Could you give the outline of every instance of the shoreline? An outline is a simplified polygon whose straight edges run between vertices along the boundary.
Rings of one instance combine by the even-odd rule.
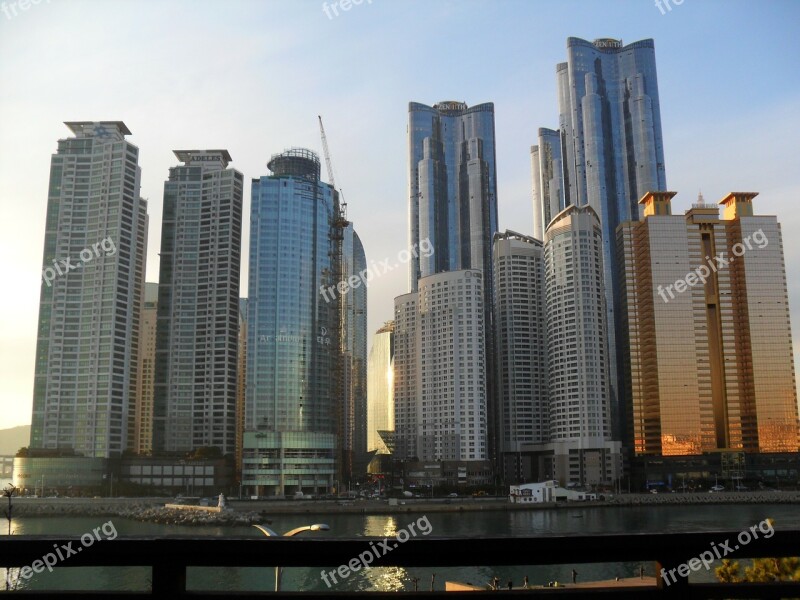
[[[264,500],[256,501],[228,499],[230,509],[219,512],[185,509],[180,510],[164,508],[173,498],[15,498],[13,504],[13,517],[62,517],[113,516],[170,525],[209,525],[246,526],[262,522],[273,515],[300,514],[357,514],[374,515],[416,513],[508,512],[513,511],[564,510],[607,507],[724,504],[748,505],[767,504],[800,504],[800,491],[765,492],[751,492],[691,493],[687,494],[631,494],[613,495],[602,501],[571,502],[530,504],[513,504],[506,498],[475,499],[471,498],[413,499],[400,500],[397,505],[390,505],[384,500],[353,500],[343,504],[337,501],[309,500]]]

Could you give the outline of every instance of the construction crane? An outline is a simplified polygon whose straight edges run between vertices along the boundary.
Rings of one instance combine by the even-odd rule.
[[[336,190],[335,177],[327,141],[327,137],[324,128],[323,122],[321,117],[319,114],[318,116],[321,138],[328,176],[330,183],[334,190]],[[341,190],[339,190],[339,195],[341,198],[341,202],[337,203],[338,207],[337,216],[340,226],[344,226],[348,225],[346,215],[347,209],[347,205]],[[343,225],[340,224],[343,220]]]
[[[340,481],[349,479],[352,474],[352,464],[351,447],[343,441],[352,438],[349,400],[350,396],[346,388],[344,368],[344,354],[347,344],[347,337],[345,329],[347,305],[340,297],[337,301],[339,357],[335,360],[331,374],[334,389],[341,398],[336,404],[336,412],[337,430],[340,447],[338,453],[336,472],[336,479]],[[331,269],[330,273],[331,283],[335,285],[344,279],[346,267],[343,254],[344,234],[349,224],[346,215],[346,203],[341,192],[337,193],[334,173],[326,136],[321,116],[318,115],[322,145],[330,184],[333,189],[333,199],[334,203],[333,218],[331,225],[332,235]]]

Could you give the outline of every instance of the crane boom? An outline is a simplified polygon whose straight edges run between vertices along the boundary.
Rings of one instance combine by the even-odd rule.
[[[336,190],[335,177],[327,141],[327,137],[324,128],[323,122],[321,116],[318,115],[322,145],[329,179],[332,187]],[[338,216],[341,221],[346,221],[346,212],[347,204],[340,189],[339,191],[342,201],[339,207]]]

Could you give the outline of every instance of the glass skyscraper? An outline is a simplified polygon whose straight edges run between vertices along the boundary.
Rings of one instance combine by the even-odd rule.
[[[124,450],[135,448],[135,414],[138,379],[139,334],[144,281],[147,229],[146,203],[140,196],[139,149],[124,138],[131,133],[122,121],[66,122],[74,137],[58,140],[58,150],[51,159],[37,342],[31,434],[31,448],[68,449],[92,458],[119,457]]]
[[[241,251],[243,174],[227,167],[231,158],[227,150],[179,150],[174,153],[183,164],[171,168],[164,189],[158,305],[153,438],[153,448],[158,451],[185,452],[202,447],[216,447],[224,454],[235,453],[239,294]]]
[[[336,263],[335,237],[345,233],[336,229],[335,192],[331,186],[320,181],[320,164],[316,153],[305,149],[292,149],[273,156],[268,165],[272,174],[252,180],[247,331],[246,406],[243,458],[243,484],[259,495],[280,495],[302,491],[313,493],[331,489],[335,481],[338,423],[342,401],[337,374],[341,355],[340,316],[342,295],[321,294],[321,288],[338,285],[341,269]]]
[[[348,286],[346,293],[340,295],[342,334],[342,372],[343,400],[339,413],[340,444],[343,480],[349,480],[354,475],[366,472],[367,464],[367,326],[367,289],[359,279],[358,286]],[[351,222],[343,229],[342,250],[342,281],[349,281],[367,268],[367,262],[363,246]]]
[[[468,107],[465,103],[448,101],[429,106],[414,102],[409,103],[409,221],[410,227],[409,248],[425,239],[429,239],[436,252],[428,256],[412,257],[410,262],[409,285],[411,291],[417,291],[418,279],[441,272],[465,269],[479,269],[490,273],[492,236],[498,228],[494,117],[494,103],[486,103]]]
[[[650,191],[662,191],[666,189],[663,143],[654,44],[652,38],[624,45],[621,40],[606,38],[589,41],[572,37],[567,39],[567,62],[557,64],[559,119],[559,139],[549,130],[540,130],[539,165],[534,168],[534,205],[536,236],[540,227],[544,231],[553,217],[556,199],[562,209],[569,205],[593,207],[600,220],[603,236],[603,261],[608,324],[610,383],[615,433],[621,433],[624,427],[626,401],[623,394],[624,384],[617,358],[625,346],[621,332],[621,300],[616,249],[616,228],[621,222],[639,219],[638,199]]]

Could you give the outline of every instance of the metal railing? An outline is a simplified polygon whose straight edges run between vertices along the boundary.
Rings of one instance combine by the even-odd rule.
[[[98,542],[91,551],[72,555],[56,568],[145,566],[152,569],[152,592],[64,592],[70,595],[140,598],[156,594],[163,597],[219,598],[227,596],[248,597],[279,594],[265,592],[227,592],[186,591],[187,567],[332,567],[345,564],[370,548],[379,538],[339,539],[266,538],[154,537],[136,536]],[[663,567],[668,571],[698,556],[720,541],[737,538],[738,530],[694,533],[664,533],[521,537],[429,538],[410,539],[374,562],[371,566],[419,567],[573,565],[592,563],[655,562],[657,575]],[[800,598],[800,582],[746,583],[690,583],[683,577],[668,586],[658,575],[654,587],[573,588],[460,592],[410,592],[416,597],[450,597],[466,594],[470,599],[499,593],[504,597],[531,597],[606,598]],[[53,550],[54,545],[80,547],[79,537],[11,536],[0,538],[0,566],[26,567]],[[741,547],[730,559],[797,556],[800,552],[800,531],[776,530],[771,538],[759,540]],[[20,592],[27,598],[52,597],[53,590]],[[395,598],[398,592],[363,592],[371,598]],[[320,596],[320,592],[281,592],[280,596]],[[333,596],[352,596],[353,592],[330,591],[321,594]]]

